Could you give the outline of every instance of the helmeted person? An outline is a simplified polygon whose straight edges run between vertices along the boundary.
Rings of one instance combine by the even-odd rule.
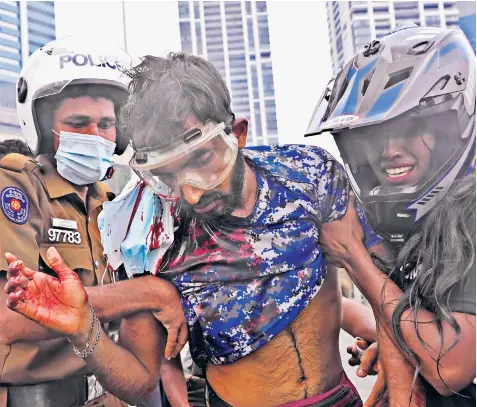
[[[329,258],[345,266],[380,318],[382,328],[394,341],[403,357],[408,356],[419,366],[419,372],[427,384],[426,401],[431,406],[475,405],[475,307],[475,56],[462,31],[427,27],[406,24],[399,26],[390,34],[371,43],[350,60],[326,90],[311,121],[308,135],[331,131],[335,138],[356,196],[366,209],[373,225],[381,235],[396,245],[398,252],[397,260],[390,273],[391,280],[386,281],[382,272],[372,264],[361,243],[345,233],[339,241],[324,232],[324,246],[329,249]],[[344,224],[349,228],[361,229],[356,219],[349,216]],[[338,237],[337,230],[330,224],[329,232]],[[344,248],[339,254],[335,247]]]
[[[39,157],[34,159],[18,154],[7,154],[0,162],[0,223],[3,232],[0,238],[0,262],[1,278],[5,281],[8,264],[13,265],[8,272],[12,282],[16,280],[15,270],[25,267],[50,273],[62,265],[59,254],[71,269],[75,271],[85,287],[99,286],[96,291],[89,291],[90,300],[96,307],[97,315],[104,323],[127,312],[139,311],[148,307],[127,300],[119,305],[114,299],[115,293],[104,289],[113,277],[106,267],[97,222],[103,203],[108,200],[108,190],[99,182],[112,176],[113,154],[123,154],[129,142],[116,128],[116,119],[119,109],[127,97],[128,78],[121,72],[131,65],[131,57],[121,48],[78,37],[69,37],[46,44],[33,53],[22,69],[18,83],[17,105],[21,128],[31,152]],[[93,405],[116,406],[127,404],[104,391],[82,358],[86,354],[80,349],[75,350],[66,338],[29,320],[7,308],[6,296],[2,293],[0,377],[0,405],[9,407]],[[48,291],[49,285],[37,285],[35,289]],[[131,328],[131,323],[123,321],[125,326]]]

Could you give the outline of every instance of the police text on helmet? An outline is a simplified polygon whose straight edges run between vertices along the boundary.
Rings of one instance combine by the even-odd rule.
[[[94,55],[88,54],[88,55],[77,53],[79,54],[66,54],[60,55],[59,59],[60,69],[62,69],[68,64],[72,64],[79,67],[86,66],[108,67],[112,69],[122,69],[120,62],[114,60],[110,57],[104,57],[100,55]]]

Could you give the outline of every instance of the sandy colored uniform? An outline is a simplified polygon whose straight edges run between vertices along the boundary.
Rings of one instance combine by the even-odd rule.
[[[110,277],[106,270],[97,222],[97,217],[107,196],[106,192],[97,184],[89,188],[86,207],[77,193],[76,187],[60,176],[46,156],[39,156],[36,161],[17,154],[9,154],[0,161],[0,270],[7,270],[7,264],[3,253],[10,252],[22,260],[28,267],[50,273],[46,256],[47,248],[54,246],[70,268],[77,272],[86,287],[110,282]],[[72,345],[64,338],[32,342],[19,342],[10,346],[0,345],[0,407],[6,407],[8,394],[12,392],[14,385],[34,384],[65,379],[90,374],[84,361],[73,353]],[[102,406],[127,406],[110,395],[107,395],[89,405]],[[53,403],[54,407],[62,405]]]

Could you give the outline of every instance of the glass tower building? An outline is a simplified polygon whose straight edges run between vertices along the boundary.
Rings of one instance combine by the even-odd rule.
[[[24,61],[38,48],[46,43],[55,39],[55,14],[53,2],[24,2],[0,0],[0,141],[6,138],[19,137],[21,133],[16,112],[16,92],[15,85]]]
[[[252,145],[278,144],[278,136],[274,85],[267,8],[266,1],[250,1],[202,2],[201,1],[178,1],[182,51],[203,57],[214,64],[225,80],[231,93],[232,108],[236,116],[244,116],[250,119],[248,143]]]
[[[418,25],[447,28],[459,28],[459,13],[457,1],[327,1],[326,4],[330,46],[330,50],[334,72],[338,71],[342,65],[363,47],[367,43],[373,39],[387,34],[398,24],[402,22],[413,22]]]

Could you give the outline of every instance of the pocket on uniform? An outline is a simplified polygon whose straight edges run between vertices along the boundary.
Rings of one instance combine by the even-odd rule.
[[[90,286],[95,284],[95,276],[93,270],[92,256],[88,246],[78,245],[66,243],[42,243],[40,246],[40,257],[44,264],[51,270],[51,266],[47,258],[47,250],[51,247],[55,247],[58,252],[65,262],[67,266],[76,272],[85,286]],[[48,273],[56,276],[55,273]],[[42,270],[46,272],[48,270]]]

